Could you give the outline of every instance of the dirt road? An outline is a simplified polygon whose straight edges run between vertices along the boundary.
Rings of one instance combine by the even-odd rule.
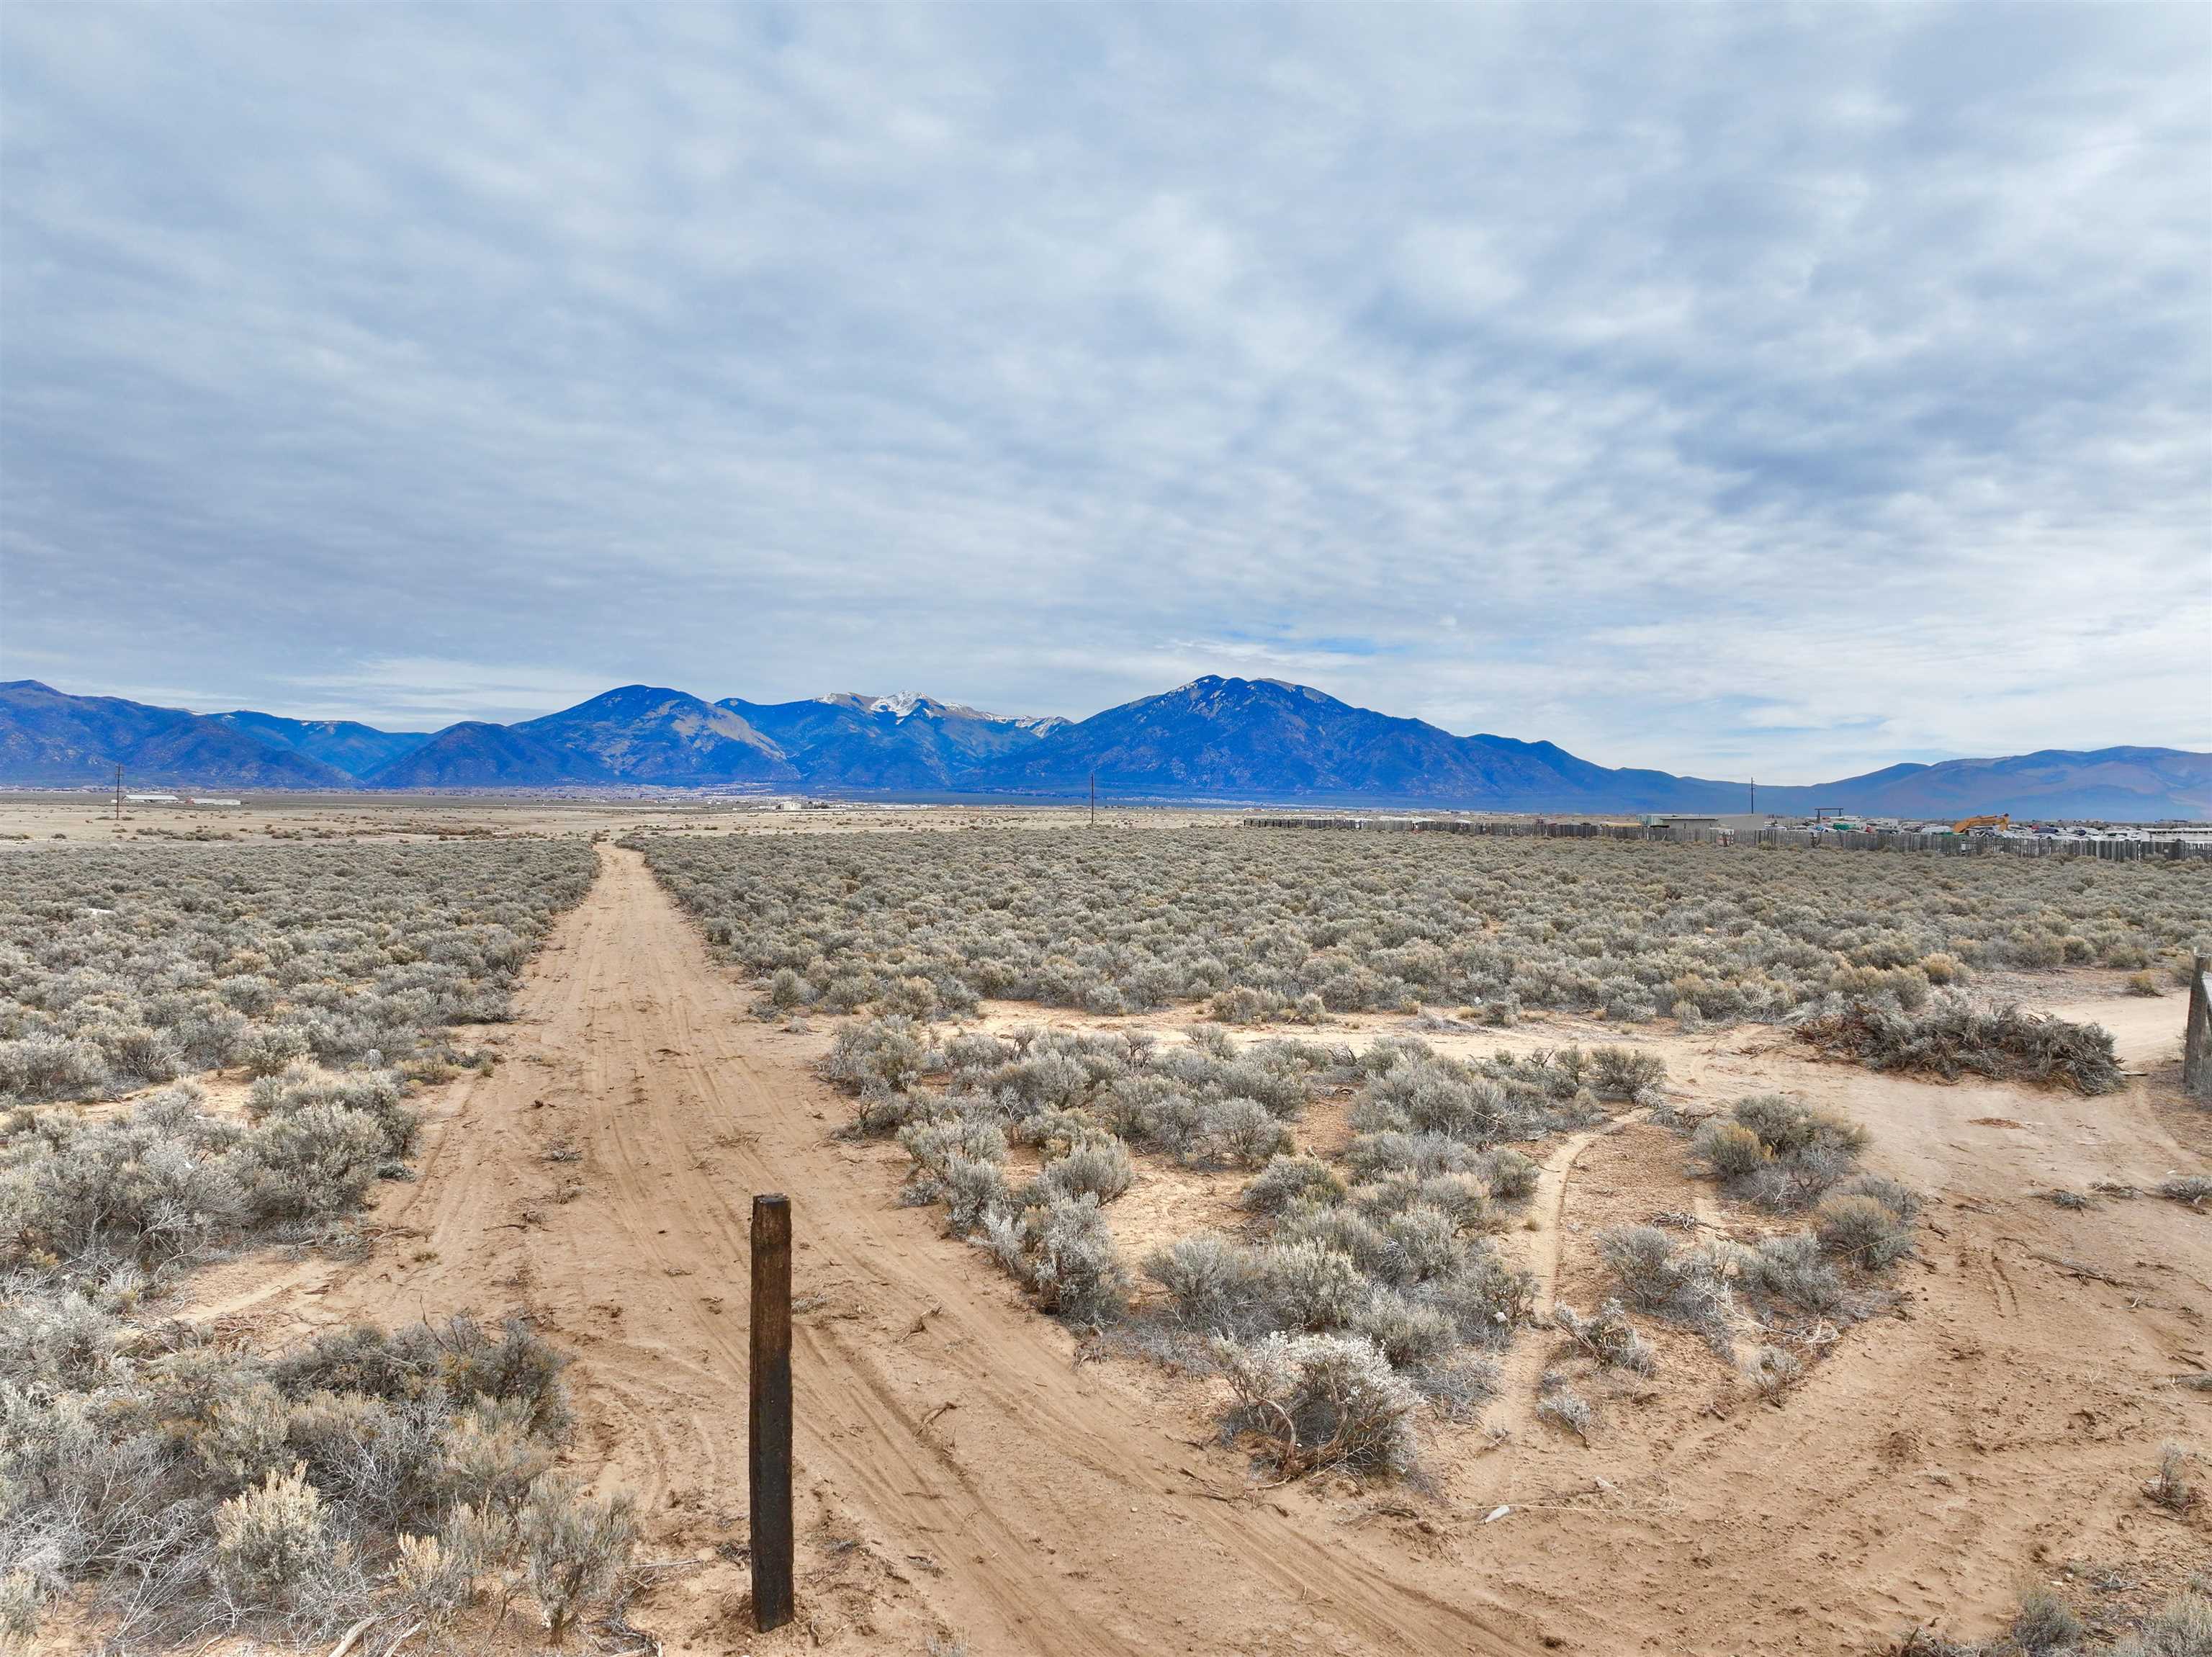
[[[575,1356],[578,1468],[645,1498],[653,1584],[631,1613],[673,1653],[921,1652],[930,1636],[960,1638],[970,1654],[1869,1652],[1922,1617],[1984,1634],[2027,1577],[2084,1560],[2148,1577],[2204,1550],[2203,1527],[2148,1512],[2138,1488],[2163,1438],[2206,1439],[2207,1400],[2165,1382],[2211,1360],[2212,1262],[2203,1216],[2148,1198],[2062,1214],[2034,1192],[2204,1165],[2136,1088],[2100,1100],[1984,1084],[1944,1088],[1812,1061],[1774,1031],[1651,1038],[1689,1097],[1718,1100],[1776,1086],[1837,1104],[1875,1128],[1877,1163],[1934,1194],[1925,1245],[1894,1317],[1854,1330],[1783,1410],[1747,1400],[1729,1365],[1685,1333],[1659,1330],[1661,1384],[1620,1388],[1589,1447],[1532,1422],[1526,1394],[1548,1343],[1524,1334],[1491,1418],[1510,1441],[1462,1429],[1439,1439],[1427,1495],[1318,1478],[1250,1499],[1239,1459],[1207,1444],[1201,1390],[1130,1362],[1079,1363],[1076,1344],[927,1211],[895,1205],[904,1154],[830,1137],[848,1107],[811,1073],[825,1039],[763,1025],[633,853],[605,847],[599,881],[530,969],[497,1069],[434,1094],[418,1182],[384,1188],[377,1248],[364,1264],[242,1262],[204,1279],[202,1311],[260,1314],[273,1339],[307,1325],[525,1307]],[[800,1621],[776,1636],[754,1636],[744,1603],[745,1243],[750,1195],[789,1192],[796,1221]],[[1553,1297],[1587,1306],[1603,1294],[1591,1240],[1599,1228],[1698,1201],[1672,1134],[1634,1122],[1556,1148],[1527,1249]]]
[[[776,1189],[791,1194],[797,1235],[795,1362],[801,1623],[768,1641],[753,1635],[736,1601],[744,1572],[726,1561],[677,1573],[632,1616],[680,1653],[830,1648],[920,1652],[928,1632],[956,1634],[975,1654],[1293,1651],[1515,1653],[1542,1648],[1534,1624],[1473,1595],[1436,1596],[1411,1564],[1310,1530],[1269,1504],[1226,1503],[1206,1494],[1237,1477],[1231,1458],[1182,1442],[1194,1429],[1129,1372],[1076,1366],[1071,1337],[1030,1310],[924,1211],[894,1207],[876,1158],[828,1136],[842,1105],[811,1073],[811,1045],[750,1019],[748,993],[720,970],[633,852],[607,847],[599,883],[536,961],[519,1000],[519,1029],[495,1075],[449,1089],[428,1130],[417,1184],[395,1188],[375,1217],[396,1238],[356,1269],[311,1263],[232,1288],[224,1311],[306,1305],[314,1323],[524,1306],[574,1351],[580,1464],[645,1498],[655,1556],[697,1556],[742,1535],[745,1490],[746,1240],[750,1194]],[[544,1160],[556,1143],[582,1153],[573,1163]]]

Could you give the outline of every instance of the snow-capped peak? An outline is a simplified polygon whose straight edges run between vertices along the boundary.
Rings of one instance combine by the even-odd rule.
[[[1070,722],[1059,716],[1018,716],[996,714],[959,704],[947,704],[919,692],[900,691],[879,697],[859,692],[841,692],[818,697],[817,700],[874,714],[886,714],[902,722],[917,713],[927,713],[942,718],[963,719],[1009,726],[1040,734]]]

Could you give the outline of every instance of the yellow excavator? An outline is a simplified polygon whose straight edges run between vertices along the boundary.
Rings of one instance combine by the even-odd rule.
[[[1993,814],[1972,817],[1953,824],[1954,832],[1966,833],[1978,831],[1998,832],[2010,827],[2009,814]]]

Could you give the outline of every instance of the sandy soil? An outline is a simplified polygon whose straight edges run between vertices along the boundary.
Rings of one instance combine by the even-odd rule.
[[[575,1355],[579,1468],[645,1498],[652,1584],[629,1613],[672,1653],[921,1652],[929,1636],[957,1636],[972,1653],[1758,1653],[1875,1651],[1917,1621],[1984,1636],[2029,1579],[2057,1580],[2116,1614],[2206,1556],[2212,1526],[2170,1518],[2139,1494],[2166,1440],[2212,1447],[2212,1396],[2172,1387],[2170,1376],[2212,1365],[2212,1218],[2147,1197],[2062,1212],[2035,1193],[2207,1170],[2212,1117],[2176,1100],[2158,1030],[2179,1031],[2179,998],[2097,1004],[2125,1018],[2122,1051],[2148,1073],[2103,1100],[1988,1085],[1934,1086],[1816,1062],[1773,1029],[1626,1032],[1571,1019],[1428,1038],[1474,1050],[1625,1038],[1659,1048],[1686,1109],[1777,1087],[1834,1103],[1874,1129],[1873,1164],[1933,1193],[1922,1259],[1904,1268],[1896,1313],[1851,1330],[1779,1409],[1764,1403],[1695,1337],[1662,1331],[1654,1378],[1594,1391],[1605,1417],[1589,1447],[1534,1420],[1532,1390],[1553,1343],[1523,1334],[1488,1423],[1436,1433],[1426,1490],[1328,1478],[1254,1493],[1241,1457],[1213,1445],[1207,1387],[1123,1359],[1094,1361],[926,1211],[896,1205],[904,1154],[830,1138],[848,1106],[811,1074],[829,1029],[796,1034],[750,1018],[750,990],[717,966],[632,852],[603,845],[601,880],[532,966],[495,1069],[434,1093],[418,1183],[385,1188],[364,1263],[240,1261],[200,1278],[193,1314],[229,1316],[272,1342],[348,1320],[526,1308]],[[767,1189],[792,1194],[797,1236],[800,1621],[775,1636],[751,1634],[744,1591],[746,1207]],[[1680,1209],[1745,1236],[1757,1228],[1684,1177],[1675,1135],[1634,1119],[1552,1146],[1529,1225],[1504,1240],[1540,1270],[1547,1296],[1587,1307],[1599,1294],[1592,1238],[1601,1226]],[[1191,1175],[1151,1167],[1115,1214],[1126,1239],[1227,1218],[1223,1194]],[[1368,1019],[1328,1032],[1355,1039],[1406,1021]],[[544,1161],[556,1139],[583,1150],[580,1162]]]

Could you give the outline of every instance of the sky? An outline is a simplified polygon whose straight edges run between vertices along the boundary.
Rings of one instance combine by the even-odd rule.
[[[16,0],[0,9],[0,675],[210,711],[240,706],[411,728],[538,715],[633,680],[756,701],[910,689],[1006,713],[1082,715],[1210,673],[1286,679],[1452,730],[1550,740],[1599,763],[1808,783],[1903,760],[2129,743],[2212,746],[2212,6],[113,6]]]

